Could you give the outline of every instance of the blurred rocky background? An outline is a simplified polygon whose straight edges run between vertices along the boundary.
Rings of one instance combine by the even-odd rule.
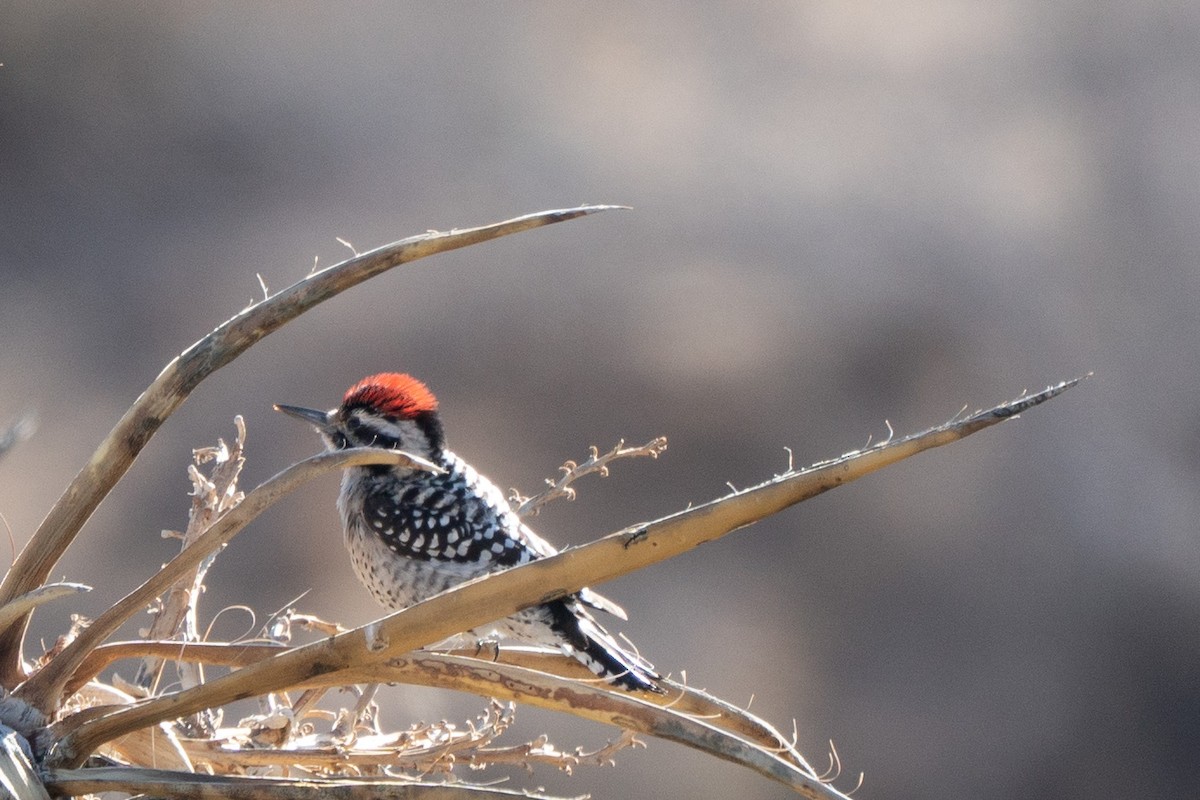
[[[1190,796],[1200,787],[1200,545],[1198,537],[1200,298],[1200,6],[1180,2],[416,4],[48,3],[15,1],[0,10],[0,419],[36,411],[41,428],[0,462],[0,507],[18,548],[126,406],[175,354],[262,293],[256,273],[274,290],[349,255],[336,236],[362,250],[432,228],[463,227],[587,201],[634,206],[416,263],[321,305],[209,379],[161,431],[55,573],[99,587],[79,604],[40,611],[33,632],[50,643],[74,610],[97,614],[176,551],[158,532],[185,525],[190,448],[232,436],[235,413],[248,421],[247,487],[319,448],[315,435],[269,409],[273,401],[332,406],[349,383],[374,370],[411,370],[440,394],[452,445],[499,482],[528,492],[587,447],[668,435],[672,447],[660,461],[628,461],[536,519],[541,532],[565,546],[763,479],[785,467],[833,456],[895,429],[903,434],[1093,369],[1093,381],[1023,418],[844,488],[681,558],[603,588],[634,612],[625,630],[659,666],[798,731],[800,748],[819,765],[832,738],[845,765],[844,789],[865,771],[864,798]],[[243,636],[302,593],[301,609],[352,624],[378,613],[342,554],[331,476],[277,509],[236,539],[211,572],[206,614],[243,603],[259,614],[222,613],[213,635]],[[566,778],[545,770],[516,784],[605,797],[785,797],[766,778],[654,741],[610,770]],[[402,690],[385,711],[389,722],[470,715],[480,701]],[[524,719],[562,746],[602,744],[609,731],[527,711]]]

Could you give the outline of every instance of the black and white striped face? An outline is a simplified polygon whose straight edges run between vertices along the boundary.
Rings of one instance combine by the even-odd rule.
[[[352,447],[374,447],[399,450],[437,462],[441,460],[444,448],[444,435],[437,411],[437,399],[424,383],[404,373],[381,373],[363,379],[347,391],[340,406],[327,412],[303,407],[277,404],[276,409],[313,425],[322,436],[328,449],[334,450]]]
[[[444,448],[444,437],[436,412],[428,411],[419,413],[412,418],[399,418],[378,412],[367,406],[342,406],[327,412],[295,406],[278,404],[276,409],[309,423],[317,430],[329,451],[354,447],[372,447],[402,451],[436,462],[441,459]]]
[[[330,412],[331,424],[319,431],[329,449],[343,449],[347,447],[372,447],[403,451],[432,461],[441,455],[442,447],[440,432],[427,418],[398,419],[378,414],[366,408],[359,407],[350,409],[342,408]]]

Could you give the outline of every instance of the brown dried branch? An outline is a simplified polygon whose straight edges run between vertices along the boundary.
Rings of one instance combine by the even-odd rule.
[[[418,775],[449,774],[460,764],[474,770],[503,765],[517,765],[531,772],[534,765],[548,765],[570,774],[580,765],[612,766],[616,753],[628,747],[644,745],[627,731],[592,753],[578,747],[571,753],[560,751],[543,736],[521,745],[498,747],[488,746],[508,730],[515,720],[515,706],[502,704],[492,699],[479,718],[461,727],[447,722],[419,723],[400,733],[364,735],[347,742],[331,734],[306,731],[291,738],[271,732],[303,727],[298,712],[284,708],[240,722],[237,728],[217,730],[216,735],[202,740],[186,739],[176,742],[180,755],[175,764],[159,763],[159,767],[192,771],[197,768],[217,774],[239,774],[251,768],[259,775],[332,777],[379,775],[384,768],[395,778],[397,769]],[[134,764],[154,763],[135,748],[144,746],[138,732],[104,746],[101,752],[118,758],[132,756]]]
[[[516,514],[523,518],[536,516],[544,505],[558,498],[574,499],[577,493],[569,484],[588,474],[599,473],[603,478],[609,475],[608,463],[621,458],[649,456],[656,459],[667,447],[667,438],[660,436],[641,446],[625,447],[623,438],[607,453],[601,455],[595,446],[591,446],[589,457],[581,463],[567,461],[559,468],[563,475],[556,480],[550,478],[544,479],[549,489],[529,497],[522,496],[515,490],[511,491],[509,499],[516,507]]]
[[[812,776],[814,772],[789,741],[762,719],[696,690],[668,681],[669,694],[640,696],[616,689],[599,680],[576,661],[553,651],[507,646],[498,652],[498,661],[483,660],[463,653],[419,652],[379,665],[325,675],[301,685],[311,688],[335,688],[344,683],[381,681],[446,688],[543,707],[680,743],[742,765],[780,781],[809,797],[836,798],[841,795]],[[401,734],[359,737],[352,742],[330,735],[291,739],[287,750],[230,748],[243,740],[226,733],[227,742],[183,742],[190,759],[220,771],[237,767],[300,767],[318,774],[337,774],[340,765],[355,772],[385,764],[426,771],[446,771],[454,766],[451,756],[470,758],[473,751],[486,763],[552,763],[559,769],[569,767],[579,754],[554,756],[558,751],[537,743],[480,752],[482,741],[450,737],[433,726],[438,735],[421,737],[422,726]],[[212,663],[249,663],[239,644],[188,645],[180,651],[184,658],[203,657]],[[257,657],[268,657],[270,648],[257,648]],[[228,656],[218,658],[217,647],[228,650]]]
[[[506,706],[493,699],[489,699],[487,707],[477,722],[469,721],[466,730],[458,730],[453,724],[441,723],[420,726],[413,731],[418,734],[403,751],[404,758],[411,764],[409,768],[425,773],[437,772],[448,773],[452,771],[459,756],[465,756],[470,763],[478,752],[503,734],[515,722],[515,706],[511,704]]]
[[[0,584],[0,606],[44,583],[59,559],[92,513],[130,466],[147,442],[201,381],[296,316],[345,290],[403,263],[619,206],[584,206],[576,208],[541,212],[482,227],[444,232],[433,231],[389,244],[314,273],[261,302],[252,305],[225,322],[169,363],[119,420],[54,505]],[[25,678],[21,665],[21,644],[28,619],[27,614],[0,634],[0,685],[12,689]]]
[[[638,716],[629,704],[646,702],[684,716],[705,721],[708,725],[785,757],[796,766],[811,772],[812,768],[776,729],[756,716],[700,691],[667,679],[663,685],[672,689],[665,695],[637,695],[615,690],[607,683],[598,679],[579,662],[556,651],[520,646],[504,646],[493,660],[480,659],[470,651],[439,652],[422,651],[388,662],[384,675],[390,681],[477,693],[489,681],[503,688],[505,699],[532,704],[546,703],[546,707],[605,723],[628,727],[628,722]],[[661,725],[651,720],[647,727],[633,726],[632,730],[661,738],[674,721]],[[574,689],[585,687],[593,691],[576,704],[573,697],[560,692],[564,683]],[[351,672],[338,675],[343,680],[356,674]]]
[[[187,742],[188,752],[195,762],[221,772],[252,767],[273,769],[280,775],[295,769],[311,775],[338,776],[378,773],[379,769],[404,770],[421,775],[451,773],[461,757],[470,763],[472,756],[505,732],[515,719],[515,707],[490,700],[482,715],[462,726],[447,722],[419,723],[404,731],[358,736],[349,741],[330,733],[304,732],[289,739],[281,739],[268,748],[261,740],[253,741],[254,732],[268,715],[243,720],[237,729],[219,731],[218,736],[208,740]],[[299,715],[285,714],[292,722],[300,723]],[[279,716],[279,708],[272,714]]]
[[[289,610],[272,621],[269,637],[264,640],[229,642],[181,642],[177,640],[150,640],[146,639],[109,643],[98,646],[89,652],[66,685],[64,692],[67,697],[117,660],[136,658],[166,660],[215,666],[242,667],[283,652],[290,641],[292,626],[318,632],[322,636],[332,636],[346,631],[346,627],[320,619],[315,616]]]
[[[609,741],[600,749],[590,752],[584,752],[580,747],[575,750],[574,757],[580,765],[588,764],[599,766],[615,766],[615,755],[623,750],[628,749],[646,748],[645,743],[630,730],[621,730],[617,737]]]

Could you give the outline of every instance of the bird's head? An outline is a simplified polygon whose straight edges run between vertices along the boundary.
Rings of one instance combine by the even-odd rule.
[[[326,411],[276,403],[275,409],[314,425],[330,450],[352,447],[377,447],[401,450],[436,462],[440,459],[444,446],[444,436],[438,412],[438,400],[425,384],[410,375],[401,373],[380,373],[363,379],[348,389],[339,407]]]

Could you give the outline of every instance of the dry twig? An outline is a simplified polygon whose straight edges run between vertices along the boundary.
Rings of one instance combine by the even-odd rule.
[[[523,518],[536,516],[544,505],[558,498],[574,499],[576,495],[575,489],[570,486],[572,482],[588,474],[599,473],[603,478],[609,475],[608,463],[621,458],[645,456],[656,458],[667,449],[667,438],[660,436],[641,446],[626,447],[621,439],[614,448],[602,455],[595,446],[591,446],[589,457],[581,463],[567,461],[559,468],[563,475],[557,479],[546,478],[547,490],[526,498],[513,489],[508,500],[516,506],[515,514]]]
[[[193,486],[192,503],[187,528],[181,536],[181,549],[185,549],[197,541],[216,519],[241,502],[244,496],[238,488],[237,481],[245,462],[244,453],[246,430],[243,418],[239,414],[234,420],[236,435],[231,447],[221,438],[216,446],[200,448],[193,451],[193,464],[189,465],[188,474]],[[205,577],[219,553],[219,549],[210,553],[197,564],[191,575],[181,579],[171,586],[157,609],[152,623],[143,636],[152,640],[178,638],[184,641],[199,641],[201,637],[197,605],[204,588]],[[148,657],[139,667],[131,684],[143,694],[154,694],[164,665],[164,660]],[[185,687],[198,685],[204,681],[202,664],[175,662],[180,686]],[[194,715],[189,724],[195,730],[209,732],[220,723],[211,709]],[[208,463],[212,465],[207,477],[198,468]]]

